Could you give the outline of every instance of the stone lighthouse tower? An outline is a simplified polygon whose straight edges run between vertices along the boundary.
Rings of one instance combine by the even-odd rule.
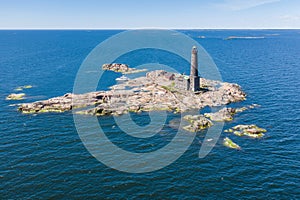
[[[198,73],[198,51],[196,46],[193,46],[191,54],[191,62],[190,79],[190,90],[194,91],[195,92],[200,90],[200,79]]]

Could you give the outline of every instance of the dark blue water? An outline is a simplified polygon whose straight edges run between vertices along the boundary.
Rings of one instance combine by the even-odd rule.
[[[0,135],[0,199],[78,198],[148,198],[165,199],[202,198],[251,199],[255,198],[282,199],[300,199],[300,141],[299,137],[300,123],[300,30],[267,30],[263,31],[219,30],[187,30],[182,32],[197,40],[208,52],[216,63],[222,75],[223,80],[240,84],[248,95],[247,100],[234,106],[248,105],[254,103],[260,104],[261,107],[238,114],[232,122],[225,124],[225,128],[238,124],[255,124],[268,130],[266,136],[260,140],[241,138],[230,135],[230,137],[242,147],[242,151],[231,150],[222,145],[222,139],[228,134],[222,133],[220,140],[208,156],[202,159],[197,158],[205,132],[199,132],[187,152],[174,163],[158,171],[142,174],[129,174],[111,169],[96,160],[85,148],[76,131],[71,113],[53,114],[25,115],[17,112],[15,107],[9,105],[17,102],[4,100],[17,86],[29,84],[35,86],[25,91],[27,98],[20,102],[30,102],[61,95],[72,91],[76,73],[84,59],[96,45],[120,31],[0,31]],[[173,138],[176,131],[167,125],[163,130],[160,136],[149,141],[143,140],[133,140],[120,131],[111,117],[103,117],[98,119],[107,135],[114,143],[125,149],[138,152],[146,152],[161,147]],[[175,61],[162,53],[150,54],[141,51],[130,62],[131,66],[145,62],[156,62],[162,59],[168,64]],[[133,116],[134,120],[140,125],[147,124],[149,120],[147,112]],[[108,72],[105,76],[113,78],[98,85],[100,89],[107,89],[118,75]],[[264,39],[249,39],[223,40],[231,35],[242,36],[264,36]],[[178,70],[183,72],[185,64],[178,60]],[[168,120],[176,119],[178,115],[170,114]],[[203,40],[198,36],[207,36]]]

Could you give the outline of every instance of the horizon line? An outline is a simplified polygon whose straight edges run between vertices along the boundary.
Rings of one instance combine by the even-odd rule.
[[[170,28],[150,27],[138,27],[136,28],[0,28],[0,30],[144,30],[142,29],[149,30],[153,29],[160,30],[300,30],[300,28],[281,28],[276,27],[253,28],[255,27],[249,28],[233,28],[235,27],[229,28],[195,28],[197,27],[185,28],[181,27],[181,28]]]

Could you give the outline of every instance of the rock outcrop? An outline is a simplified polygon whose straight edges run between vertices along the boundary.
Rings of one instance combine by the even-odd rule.
[[[213,124],[210,120],[206,118],[202,115],[187,115],[183,117],[185,118],[183,119],[187,120],[190,124],[188,125],[183,127],[183,129],[184,129],[191,132],[195,132],[211,127]]]
[[[213,121],[220,121],[218,122],[225,121],[229,121],[233,120],[233,116],[236,112],[234,108],[224,108],[218,111],[219,112],[211,113],[205,113],[204,116],[209,118]]]

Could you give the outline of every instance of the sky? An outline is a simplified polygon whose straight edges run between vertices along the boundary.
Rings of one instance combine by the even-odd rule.
[[[274,29],[300,29],[300,0],[0,0],[0,29],[125,29],[148,28],[183,29]]]

